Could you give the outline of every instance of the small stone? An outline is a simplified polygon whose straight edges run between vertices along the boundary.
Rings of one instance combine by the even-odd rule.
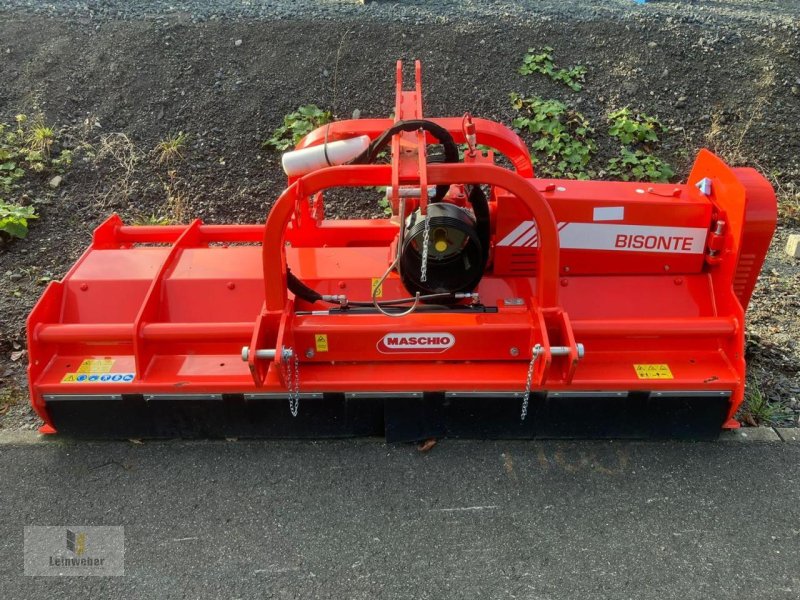
[[[235,46],[238,47],[242,45],[243,41],[242,39],[237,39],[235,42]]]
[[[14,282],[19,281],[23,278],[22,274],[18,273],[12,273],[9,278],[10,280]]]
[[[62,182],[62,178],[60,175],[56,175],[50,179],[48,183],[50,187],[54,189],[59,187],[59,186]]]
[[[655,41],[651,41],[647,44],[649,48],[656,48],[658,44]]]
[[[354,119],[360,119],[361,113],[360,109],[357,108],[353,110],[352,117]]]
[[[683,108],[686,106],[687,98],[688,97],[682,96],[680,97],[679,97],[674,106],[677,108]]]
[[[800,234],[791,234],[789,236],[786,248],[786,253],[791,257],[796,258],[800,258]]]
[[[638,90],[638,86],[635,81],[630,80],[623,82],[622,87],[625,92],[630,95],[635,95]]]

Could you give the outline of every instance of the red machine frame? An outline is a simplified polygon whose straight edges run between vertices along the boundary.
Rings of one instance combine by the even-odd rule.
[[[531,391],[543,394],[580,394],[724,397],[728,408],[721,425],[732,429],[745,387],[744,313],[775,228],[775,192],[753,169],[731,169],[711,153],[702,150],[685,185],[536,179],[526,145],[512,130],[489,120],[474,119],[478,143],[505,155],[515,170],[494,166],[492,153],[467,152],[461,164],[427,164],[425,147],[436,141],[423,131],[397,134],[392,140],[392,164],[330,166],[293,179],[273,205],[264,225],[207,225],[197,220],[186,226],[126,226],[115,214],[96,229],[91,246],[61,282],[52,282],[28,319],[31,404],[46,423],[43,432],[56,431],[49,398],[189,398],[238,394],[246,397],[293,396],[311,402],[327,393],[373,395],[441,393],[456,402],[460,394],[512,394],[519,399],[532,364]],[[478,287],[482,304],[492,310],[437,313],[420,311],[398,318],[378,313],[356,315],[319,309],[287,292],[287,268],[320,293],[366,300],[396,251],[398,219],[325,220],[323,192],[336,187],[388,186],[396,214],[400,188],[442,185],[491,185],[492,265]],[[397,66],[396,119],[344,120],[313,131],[297,146],[303,148],[361,135],[375,139],[397,120],[422,118],[420,68],[417,62],[414,91],[403,91],[401,63]],[[435,339],[448,334],[431,348],[388,348],[381,339]],[[467,142],[461,117],[432,119],[462,144]],[[383,283],[383,299],[408,296],[396,272]],[[426,208],[427,194],[420,194],[406,209]]]

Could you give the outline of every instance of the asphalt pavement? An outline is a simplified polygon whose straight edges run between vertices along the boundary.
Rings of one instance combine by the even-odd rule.
[[[800,445],[779,443],[475,442],[443,441],[423,455],[412,445],[388,445],[378,440],[316,442],[206,442],[84,443],[54,442],[0,446],[0,598],[47,598],[398,598],[665,599],[797,599],[800,592]],[[123,525],[125,536],[125,575],[121,577],[29,577],[23,575],[23,527],[27,525]]]

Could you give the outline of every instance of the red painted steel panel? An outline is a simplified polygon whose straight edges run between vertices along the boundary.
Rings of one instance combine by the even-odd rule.
[[[194,394],[288,392],[281,348],[291,348],[301,368],[300,391],[522,391],[535,344],[544,348],[534,379],[534,389],[602,391],[729,391],[731,418],[742,400],[744,381],[744,312],[775,226],[775,197],[767,181],[751,169],[731,169],[706,150],[700,153],[687,185],[535,180],[526,147],[517,135],[499,124],[475,118],[478,143],[491,145],[512,160],[514,172],[483,162],[425,164],[427,136],[414,132],[395,137],[393,165],[351,165],[328,167],[294,180],[272,207],[265,225],[206,225],[196,221],[187,226],[129,227],[114,215],[96,230],[92,245],[65,277],[48,288],[28,320],[30,386],[33,406],[50,425],[42,394]],[[489,268],[476,290],[486,311],[417,312],[401,318],[377,314],[327,313],[328,305],[296,299],[287,290],[287,269],[321,294],[347,295],[349,302],[369,302],[374,283],[394,260],[399,225],[396,219],[329,221],[313,216],[308,202],[323,202],[318,193],[335,186],[390,186],[401,181],[412,184],[483,184],[491,186],[492,244]],[[311,133],[300,144],[300,148],[364,133],[373,139],[393,123],[385,118],[339,122]],[[415,91],[398,91],[397,119],[422,117],[418,69]],[[396,272],[382,283],[382,301],[408,297]],[[434,119],[462,144],[461,118]],[[666,367],[658,378],[643,377],[637,367]],[[712,182],[707,196],[694,185],[706,177]],[[276,358],[257,358],[254,351],[278,349]],[[566,345],[566,356],[553,355],[551,346]],[[247,361],[241,359],[243,345],[251,351]]]

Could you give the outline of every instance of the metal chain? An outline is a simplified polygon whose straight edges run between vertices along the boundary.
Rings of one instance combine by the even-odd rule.
[[[428,214],[426,212],[425,219],[425,225],[423,239],[423,247],[421,267],[421,282],[427,282],[427,265],[429,250],[430,219]]]
[[[299,357],[291,348],[284,348],[282,355],[287,388],[288,392],[289,409],[292,417],[297,417],[299,406],[300,384]],[[290,361],[293,357],[293,366]],[[294,366],[294,372],[291,371]]]
[[[532,382],[533,373],[535,364],[542,351],[542,347],[540,344],[536,344],[532,351],[532,357],[528,367],[525,391],[523,397],[521,412],[521,421],[525,420],[527,415]]]

